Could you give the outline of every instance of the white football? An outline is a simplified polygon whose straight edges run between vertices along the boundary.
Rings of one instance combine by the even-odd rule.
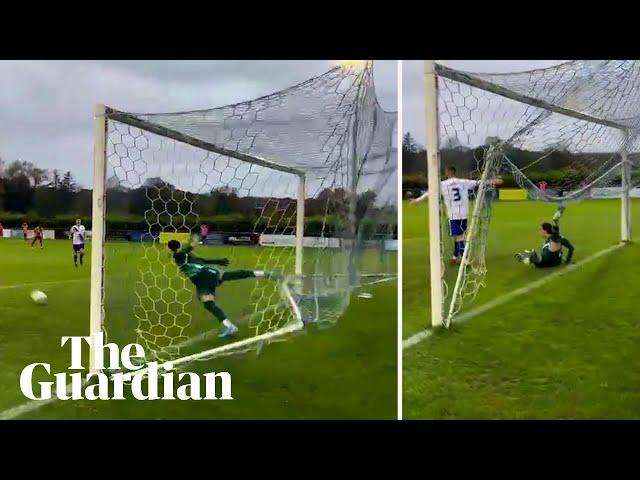
[[[33,301],[38,304],[45,304],[47,301],[47,296],[44,292],[37,290],[33,290],[30,295]]]

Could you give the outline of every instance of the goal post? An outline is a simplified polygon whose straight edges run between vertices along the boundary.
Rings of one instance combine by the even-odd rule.
[[[493,203],[500,198],[492,179],[499,177],[507,183],[506,188],[518,188],[527,193],[527,198],[565,207],[575,202],[600,198],[620,198],[620,242],[631,242],[631,191],[640,185],[640,153],[636,144],[640,127],[640,114],[635,106],[640,99],[639,61],[626,60],[568,61],[545,69],[494,74],[462,71],[430,61],[425,61],[425,102],[429,200],[431,326],[449,326],[457,314],[470,304],[484,285],[488,267],[487,250]],[[439,187],[440,161],[455,167],[460,176],[480,181],[476,190],[469,193],[471,214],[468,228],[464,235],[465,247],[457,266],[445,272],[441,244],[449,240],[446,223],[441,214]],[[442,305],[447,305],[446,316]]]
[[[296,213],[296,241],[295,250],[296,248],[295,257],[295,274],[299,276],[303,274],[303,262],[304,240],[304,226],[305,204],[305,197],[306,193],[305,182],[305,174],[299,174],[298,181]]]
[[[621,154],[621,242],[631,242],[632,238],[631,233],[631,203],[630,198],[631,178],[631,165],[628,154],[629,146],[629,133],[625,130],[624,137],[624,142]]]
[[[431,299],[431,320],[432,326],[437,327],[443,325],[443,307],[444,303],[442,277],[442,254],[440,233],[441,229],[440,200],[440,166],[438,116],[438,88],[435,67],[435,61],[427,59],[424,63],[424,78],[426,109],[425,108],[426,119],[428,190],[429,238]]]
[[[102,332],[103,320],[103,295],[104,273],[103,267],[104,253],[105,203],[106,146],[107,126],[106,107],[102,104],[95,105],[94,132],[93,175],[92,212],[91,264],[90,307],[90,321],[89,336],[93,338],[94,334]],[[95,372],[93,341],[89,350],[89,363],[91,372]]]

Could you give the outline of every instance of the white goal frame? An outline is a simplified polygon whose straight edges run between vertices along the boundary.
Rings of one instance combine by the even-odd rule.
[[[428,201],[431,305],[431,326],[436,327],[450,325],[452,315],[444,316],[444,295],[442,283],[443,273],[441,243],[440,235],[442,224],[440,212],[440,167],[438,93],[438,80],[440,76],[520,102],[567,116],[617,129],[624,134],[624,145],[621,155],[621,237],[621,243],[632,242],[631,225],[631,208],[629,187],[631,183],[631,163],[628,158],[628,146],[631,140],[629,128],[619,123],[595,117],[545,102],[541,100],[517,93],[492,83],[483,81],[456,70],[438,64],[433,60],[424,60],[424,74],[427,164],[429,196]],[[472,238],[477,227],[480,202],[476,200],[469,229],[466,233],[466,238]],[[453,292],[454,299],[461,286],[463,269],[470,248],[465,249]],[[483,181],[479,187],[478,198],[483,198],[486,189]]]
[[[296,175],[298,179],[296,210],[295,275],[300,277],[303,273],[304,215],[306,188],[306,176],[304,171],[266,159],[226,149],[167,128],[144,121],[130,114],[113,109],[98,103],[95,107],[94,132],[92,220],[91,259],[90,316],[89,336],[103,332],[105,314],[103,293],[104,281],[104,259],[106,196],[107,141],[109,120],[120,122],[148,132],[175,140],[211,152],[252,164]],[[237,347],[242,347],[279,337],[303,328],[303,323],[300,312],[286,283],[282,283],[281,290],[296,319],[294,323],[271,332],[248,338],[174,361],[174,364],[182,363],[218,353],[223,353]],[[98,371],[94,364],[94,349],[92,341],[90,347],[90,372]]]

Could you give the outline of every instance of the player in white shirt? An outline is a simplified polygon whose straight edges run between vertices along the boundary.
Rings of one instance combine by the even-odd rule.
[[[77,219],[75,225],[72,226],[70,230],[70,235],[72,239],[73,247],[73,252],[74,264],[76,268],[78,265],[78,256],[79,258],[80,265],[83,265],[84,249],[85,232],[85,228],[82,224],[81,219]]]
[[[456,177],[456,168],[450,165],[446,170],[447,179],[442,181],[440,185],[441,189],[441,195],[444,202],[449,220],[449,231],[454,243],[454,251],[451,261],[452,264],[461,262],[465,247],[464,235],[467,228],[467,221],[469,210],[469,191],[474,189],[480,182],[476,180],[462,179]],[[414,204],[424,201],[428,198],[428,191],[419,197],[410,202]],[[497,185],[502,183],[502,179],[494,179],[489,181],[490,184]]]

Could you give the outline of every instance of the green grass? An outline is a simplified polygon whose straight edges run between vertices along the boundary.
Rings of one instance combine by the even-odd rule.
[[[233,401],[138,401],[132,398],[122,401],[57,401],[25,414],[19,418],[45,419],[394,419],[397,413],[396,282],[391,281],[367,288],[373,299],[358,298],[358,291],[351,295],[350,305],[333,328],[323,330],[311,329],[286,341],[269,345],[260,352],[192,363],[186,370],[198,373],[228,371],[233,376]],[[32,249],[19,240],[1,240],[0,245],[0,340],[2,347],[0,358],[0,413],[27,401],[19,389],[19,374],[25,366],[36,361],[51,363],[53,372],[65,371],[69,361],[69,349],[59,347],[62,335],[87,335],[89,328],[89,262],[77,269],[73,267],[70,241],[47,241],[43,250]],[[106,325],[110,341],[135,341],[133,330],[138,323],[133,316],[142,249],[138,244],[114,243],[107,246],[106,277]],[[175,298],[162,298],[162,290],[148,293],[156,312],[163,312],[162,325],[171,327],[182,313],[191,319],[183,332],[186,337],[210,330],[217,325],[188,290],[184,308],[175,306]],[[218,301],[230,318],[239,319],[244,336],[248,335],[247,302],[256,283],[267,281],[250,279],[224,284],[218,290]],[[232,250],[216,247],[201,248],[202,256],[217,257],[230,254],[233,263],[228,269],[253,267],[258,248],[237,247]],[[166,276],[161,274],[164,265],[171,264],[164,256],[151,269],[160,288],[172,283],[179,292],[181,283],[169,269]],[[29,292],[36,288],[44,290],[49,298],[47,306],[36,306],[29,298]],[[218,345],[222,343],[214,336],[183,353]],[[373,270],[377,268],[376,255],[368,255],[363,262]],[[175,331],[164,331],[160,334],[173,335]]]
[[[453,419],[640,419],[640,325],[638,321],[640,277],[640,246],[631,244],[586,264],[502,305],[455,326],[449,331],[440,331],[423,342],[403,352],[403,418]],[[466,309],[473,309],[495,298],[542,278],[550,272],[524,266],[513,259],[513,254],[526,248],[540,248],[541,242],[537,232],[539,223],[549,220],[555,210],[552,206],[533,202],[497,202],[494,208],[487,257],[487,285]],[[406,338],[430,325],[428,265],[428,218],[425,204],[414,206],[405,204],[403,208],[403,336]],[[568,208],[562,220],[562,231],[576,246],[575,263],[618,242],[620,232],[619,200],[585,202]],[[633,225],[640,223],[640,202],[633,201]],[[447,240],[444,254],[449,255],[450,246]],[[454,272],[447,272],[447,279],[451,283]]]

